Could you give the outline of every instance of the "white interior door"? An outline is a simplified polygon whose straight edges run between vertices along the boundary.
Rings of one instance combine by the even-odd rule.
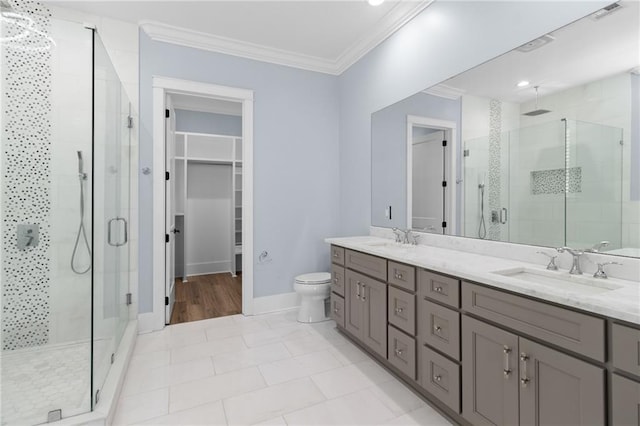
[[[176,150],[175,143],[175,112],[172,106],[171,99],[167,94],[165,102],[166,111],[167,111],[165,123],[165,150],[166,156],[165,165],[168,179],[165,182],[165,233],[167,241],[165,255],[165,323],[169,325],[175,301],[175,233],[180,231],[176,229],[175,223],[176,212],[175,169],[176,171],[175,161]]]
[[[415,138],[412,147],[413,151],[412,178],[412,219],[410,227],[428,232],[443,233],[442,227],[444,206],[442,182],[444,178],[443,150],[442,143],[445,137],[444,131],[440,130],[429,134]]]

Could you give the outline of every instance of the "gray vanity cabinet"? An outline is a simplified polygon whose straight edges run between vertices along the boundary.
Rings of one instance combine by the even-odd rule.
[[[604,369],[472,318],[464,316],[462,320],[463,350],[463,416],[473,424],[512,425],[605,425]]]
[[[386,284],[351,270],[347,270],[345,276],[345,292],[346,296],[345,323],[345,329],[359,339],[382,357],[386,358],[387,354],[387,288]]]
[[[616,426],[636,426],[640,425],[640,383],[615,374],[612,374],[612,405],[611,409],[612,415],[612,424]]]
[[[462,384],[463,417],[474,425],[501,425],[510,426],[519,424],[518,395],[518,373],[517,369],[518,343],[518,336],[469,317],[463,316],[462,321],[462,369],[463,373]]]
[[[604,390],[605,374],[604,369],[577,359],[571,356],[521,337],[519,343],[520,426],[537,425],[605,425],[605,401]]]

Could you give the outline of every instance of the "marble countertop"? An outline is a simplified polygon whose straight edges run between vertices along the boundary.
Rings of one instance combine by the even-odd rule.
[[[424,245],[415,246],[395,243],[391,240],[372,236],[327,238],[325,242],[346,248],[425,268],[471,281],[556,303],[581,310],[640,325],[640,282],[609,278],[602,281],[602,285],[611,285],[619,288],[595,294],[587,294],[576,291],[567,291],[551,286],[528,282],[512,277],[497,274],[492,271],[523,267],[547,272],[543,265]],[[560,277],[569,274],[567,270],[554,271]],[[583,277],[591,277],[590,273]]]

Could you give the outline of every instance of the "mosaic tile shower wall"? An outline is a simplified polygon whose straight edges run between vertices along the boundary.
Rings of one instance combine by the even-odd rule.
[[[46,344],[49,339],[50,304],[49,300],[50,266],[51,120],[51,52],[34,45],[39,42],[27,39],[22,41],[22,48],[2,46],[2,57],[3,78],[2,87],[2,187],[2,248],[3,252],[2,279],[2,350],[9,350]],[[43,3],[16,0],[9,2],[15,11],[30,17],[40,29],[48,33],[51,15],[49,10]],[[40,228],[40,241],[37,247],[18,250],[16,232],[18,224],[38,224]],[[5,25],[3,37],[11,36],[17,28]]]
[[[500,100],[491,99],[489,105],[490,109],[489,126],[489,154],[488,177],[488,212],[500,210],[501,204],[501,144],[502,122],[502,104]],[[489,212],[487,239],[499,241],[501,237],[500,223],[495,223],[490,220],[491,216]]]

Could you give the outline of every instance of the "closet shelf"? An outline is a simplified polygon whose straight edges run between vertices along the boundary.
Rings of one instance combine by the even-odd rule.
[[[175,216],[183,216],[185,215],[184,212],[177,212],[176,211]]]
[[[238,254],[242,254],[242,245],[236,245],[235,248],[235,252],[236,256]]]
[[[187,157],[187,161],[189,162],[198,163],[215,164],[226,165],[230,165],[234,162],[232,160],[226,159],[201,158],[193,157]]]

